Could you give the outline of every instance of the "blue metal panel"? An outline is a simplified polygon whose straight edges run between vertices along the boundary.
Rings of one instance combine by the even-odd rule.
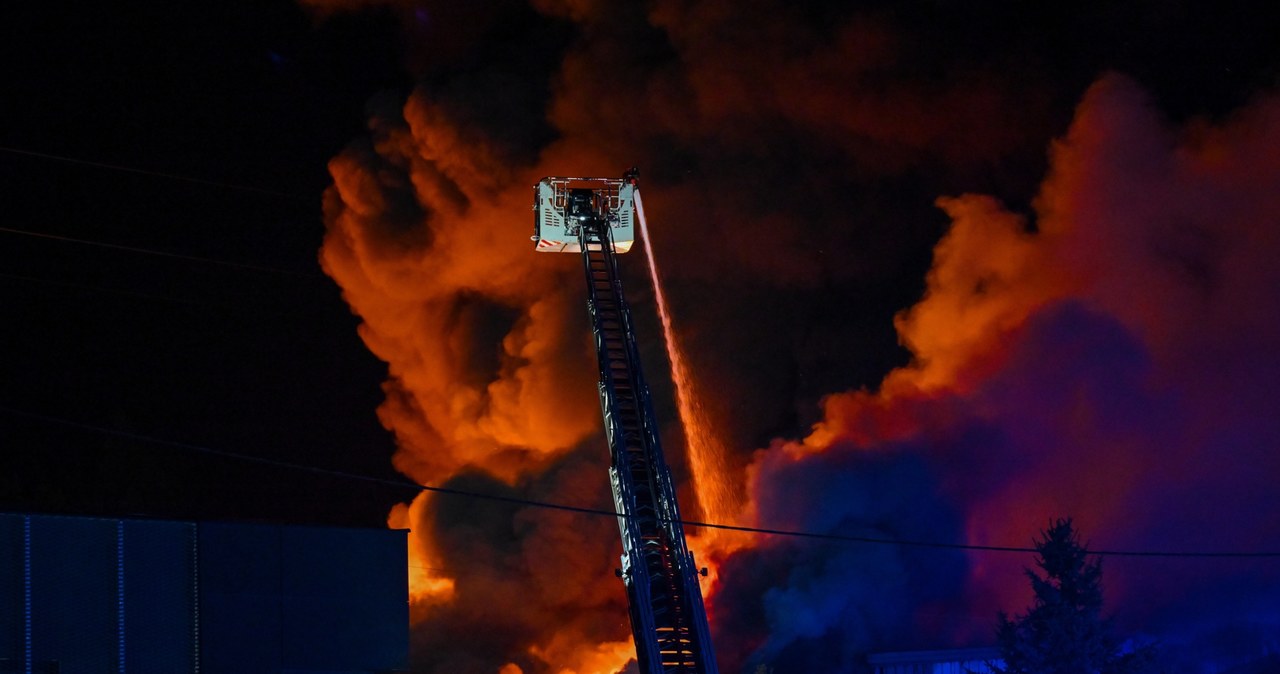
[[[408,659],[408,606],[405,532],[385,530],[359,530],[34,516],[0,515],[0,669],[67,674],[165,674],[197,671],[215,674],[279,674],[283,671],[368,672],[404,669]]]
[[[117,593],[117,543],[115,520],[79,518],[31,516],[32,657],[37,661],[57,660],[61,665],[60,674],[99,674],[117,671],[119,648],[119,623]]]
[[[281,527],[270,525],[213,523],[199,523],[197,527],[199,583],[203,592],[249,593],[254,594],[278,594],[280,590],[280,549]]]
[[[301,669],[371,671],[407,667],[408,619],[407,573],[399,573],[407,564],[406,535],[404,531],[293,527],[283,530],[282,549],[283,620],[282,649],[284,667]]]
[[[408,656],[407,534],[398,531],[218,524],[199,524],[199,603],[201,672],[215,674],[275,674],[286,669],[325,671],[380,671],[407,667]]]
[[[281,670],[280,561],[281,528],[272,526],[201,523],[198,527],[199,644],[202,674],[273,674]]]
[[[195,575],[194,560],[195,526],[191,523],[127,520],[122,522],[124,537],[124,638],[125,672],[132,674],[170,674],[176,672],[192,672],[196,670]]]
[[[879,653],[868,655],[867,662],[873,666],[875,674],[984,674],[990,671],[989,662],[1000,663],[999,650],[994,648],[969,648],[963,649]]]
[[[274,674],[280,670],[280,605],[278,595],[270,595],[202,593],[200,609],[201,620],[200,637],[200,674]]]
[[[20,663],[25,660],[26,641],[24,552],[24,517],[13,515],[0,515],[0,662]]]

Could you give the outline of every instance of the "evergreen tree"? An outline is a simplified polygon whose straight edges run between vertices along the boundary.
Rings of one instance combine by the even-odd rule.
[[[1036,542],[1038,574],[1033,568],[1025,570],[1034,590],[1034,602],[1026,614],[1012,618],[1001,612],[996,636],[1004,665],[992,667],[992,671],[1001,674],[1139,674],[1150,671],[1154,648],[1150,646],[1123,653],[1120,640],[1113,634],[1110,620],[1102,617],[1102,563],[1096,559],[1090,560],[1086,548],[1081,544],[1070,519],[1059,519],[1042,533],[1043,538]]]

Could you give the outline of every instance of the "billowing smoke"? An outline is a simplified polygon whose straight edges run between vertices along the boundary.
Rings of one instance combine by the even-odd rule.
[[[1280,249],[1280,102],[1265,97],[1225,120],[1175,124],[1162,118],[1137,84],[1117,74],[1097,80],[1048,154],[1049,172],[1029,209],[973,192],[1039,160],[1054,129],[1055,94],[1008,61],[949,57],[944,68],[920,59],[928,37],[878,14],[801,3],[655,2],[648,6],[546,1],[533,3],[311,2],[323,11],[382,4],[403,16],[411,70],[423,83],[405,99],[372,103],[369,134],[332,160],[322,263],[362,321],[361,336],[390,369],[379,417],[397,439],[396,467],[421,483],[602,508],[610,504],[579,260],[531,250],[530,186],[542,175],[614,175],[637,164],[675,322],[706,411],[729,451],[722,480],[749,497],[743,522],[875,538],[1023,546],[1051,517],[1072,515],[1096,547],[1189,550],[1266,548],[1279,531],[1276,403],[1267,388],[1277,369],[1277,272],[1268,257]],[[416,672],[613,673],[632,656],[623,589],[612,573],[619,547],[612,520],[449,496],[424,497],[391,513],[392,525],[411,527]],[[761,537],[736,552],[719,551],[708,603],[725,672],[765,663],[780,672],[846,671],[871,651],[987,642],[996,609],[1022,606],[1025,557]],[[1195,640],[1233,616],[1274,627],[1280,574],[1260,562],[1107,561],[1108,596],[1132,630]],[[628,259],[628,293],[640,318],[648,373],[665,420],[674,418],[641,261]],[[678,428],[667,451],[681,472]]]
[[[1066,136],[1052,145],[1052,169],[1034,205],[1034,224],[980,194],[938,200],[954,223],[937,247],[924,299],[898,317],[897,326],[915,361],[888,375],[878,393],[835,394],[825,401],[825,418],[804,441],[780,443],[758,454],[749,472],[760,524],[850,535],[991,545],[1022,545],[1055,514],[1072,514],[1098,549],[1195,551],[1273,550],[1280,522],[1274,487],[1280,477],[1280,409],[1269,391],[1280,360],[1272,346],[1280,339],[1276,228],[1280,212],[1280,99],[1264,99],[1218,126],[1200,122],[1174,129],[1152,109],[1139,86],[1113,74],[1089,89]],[[929,548],[878,550],[772,541],[730,560],[721,593],[748,605],[723,605],[727,624],[755,609],[759,639],[750,661],[787,663],[777,671],[824,671],[835,647],[881,647],[989,640],[989,616],[998,608],[1025,606],[1027,592],[1013,580],[1027,559],[976,552],[965,562]],[[1109,597],[1121,611],[1122,624],[1139,634],[1176,633],[1175,644],[1213,636],[1233,613],[1236,625],[1266,625],[1272,649],[1280,626],[1280,575],[1271,561],[1139,560],[1112,558],[1107,565]],[[755,569],[772,567],[780,572],[762,577]]]
[[[321,257],[325,270],[342,284],[344,296],[363,320],[361,334],[369,348],[390,366],[379,417],[397,439],[396,467],[420,483],[547,500],[599,505],[608,502],[606,481],[586,458],[602,451],[599,442],[578,445],[599,430],[592,358],[574,260],[532,255],[529,240],[527,189],[498,191],[494,182],[531,185],[531,173],[515,177],[449,124],[423,96],[415,96],[395,118],[374,117],[370,145],[355,145],[330,163],[335,185],[326,196],[327,235]],[[580,648],[585,643],[612,656],[628,633],[620,621],[601,623],[593,613],[626,614],[619,594],[608,592],[615,523],[474,501],[433,500],[424,495],[410,508],[396,509],[391,524],[411,527],[413,615],[424,623],[415,648],[431,665],[427,671],[492,671],[517,661],[575,663],[574,672],[600,659]],[[522,671],[544,671],[526,663]]]

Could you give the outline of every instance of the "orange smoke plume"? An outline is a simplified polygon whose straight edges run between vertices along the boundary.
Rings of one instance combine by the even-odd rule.
[[[329,229],[320,259],[325,270],[343,285],[344,297],[362,318],[361,335],[373,352],[389,364],[388,398],[378,415],[398,440],[397,467],[423,484],[441,482],[467,467],[476,467],[509,481],[566,451],[596,429],[589,344],[581,329],[580,301],[570,287],[570,268],[529,256],[527,225],[510,216],[528,209],[526,194],[493,195],[492,181],[503,172],[473,148],[463,155],[457,135],[418,97],[405,106],[405,129],[380,119],[372,122],[380,138],[373,148],[352,148],[331,163],[335,184],[325,199]]]
[[[381,109],[371,119],[369,136],[332,160],[321,262],[361,321],[360,337],[389,366],[379,418],[397,439],[396,467],[418,482],[594,507],[610,503],[579,260],[534,254],[529,243],[529,186],[543,175],[615,175],[626,165],[645,167],[655,246],[681,341],[670,343],[683,394],[666,390],[657,357],[645,363],[656,394],[681,399],[694,491],[705,519],[998,544],[1027,539],[1046,516],[1068,514],[1101,539],[1134,535],[1159,509],[1125,487],[1158,452],[1174,475],[1196,474],[1212,417],[1187,411],[1228,407],[1211,396],[1258,377],[1238,361],[1213,370],[1196,365],[1196,354],[1256,353],[1277,336],[1257,307],[1270,309],[1275,235],[1255,216],[1275,212],[1274,149],[1274,105],[1266,104],[1225,125],[1176,130],[1153,114],[1132,82],[1109,76],[1090,89],[1069,132],[1052,150],[1052,169],[1031,215],[1010,212],[992,198],[970,193],[937,201],[952,223],[936,249],[924,296],[893,323],[913,362],[890,373],[876,389],[831,395],[810,436],[747,453],[813,416],[790,397],[813,384],[778,385],[802,358],[851,360],[857,329],[801,334],[795,326],[832,313],[862,311],[853,288],[901,282],[901,260],[928,228],[895,212],[887,225],[848,197],[866,178],[891,191],[928,163],[964,172],[1041,139],[1043,92],[1003,81],[993,69],[961,64],[927,81],[912,77],[911,44],[882,20],[853,14],[819,25],[794,3],[764,2],[748,13],[733,3],[661,1],[644,8],[585,1],[542,0],[498,20],[502,43],[457,37],[483,35],[493,17],[520,3],[452,15],[441,2],[419,2],[430,35],[411,70],[432,75],[399,109]],[[411,527],[415,641],[425,672],[613,673],[629,659],[625,598],[612,572],[618,553],[616,522],[506,505],[424,496],[391,512],[391,525]],[[1005,571],[977,558],[960,558],[945,590],[916,582],[925,562],[903,551],[845,551],[822,559],[782,541],[725,537],[691,529],[698,558],[720,574],[711,591],[713,627],[727,650],[767,658],[836,624],[865,626],[867,604],[887,606],[889,625],[945,614],[963,591],[985,612]],[[1126,398],[1183,414],[1186,434],[1145,435],[1150,414],[1125,408]],[[1224,413],[1248,426],[1267,405],[1255,402]],[[627,279],[634,310],[648,307],[638,273]],[[985,623],[931,628],[933,634],[978,634]],[[1092,368],[1084,345],[1121,356]],[[1201,394],[1180,401],[1171,393],[1190,378]],[[915,511],[936,515],[941,525],[912,520]],[[850,650],[884,634],[849,637]],[[1076,328],[1081,340],[1052,340]],[[1223,214],[1220,203],[1249,204]]]
[[[1280,461],[1260,448],[1280,439],[1267,382],[1277,364],[1272,347],[1280,334],[1273,312],[1280,304],[1280,270],[1265,260],[1280,249],[1274,224],[1280,205],[1276,149],[1280,147],[1280,100],[1266,99],[1217,127],[1198,121],[1178,131],[1154,112],[1143,91],[1129,79],[1112,74],[1094,84],[1081,102],[1069,132],[1052,147],[1052,168],[1035,203],[1035,227],[991,198],[973,194],[938,201],[953,223],[935,250],[924,299],[898,316],[895,324],[913,362],[887,375],[878,391],[836,394],[824,399],[824,416],[808,437],[760,451],[748,470],[753,516],[759,524],[884,538],[946,540],[983,545],[1019,545],[1054,515],[1071,514],[1101,548],[1224,549],[1265,541],[1280,521],[1280,513],[1267,509],[1266,485],[1280,477]],[[865,608],[868,597],[845,587],[861,574],[910,575],[914,563],[909,547],[890,559],[859,559],[856,552],[803,552],[783,541],[770,541],[730,562],[725,593],[762,596],[764,630],[746,662],[766,662],[803,640],[837,633],[849,649],[868,642],[868,634],[848,632],[836,615]],[[1027,560],[976,553],[949,568],[964,570],[964,592],[914,597],[898,618],[909,633],[933,632],[940,641],[986,640],[993,612],[1025,606],[1025,589],[1010,583]],[[1109,565],[1109,597],[1124,602],[1135,619],[1214,591],[1222,581],[1201,566],[1167,578],[1119,561]],[[912,524],[870,475],[906,491],[929,485],[911,507],[935,510],[935,524]],[[784,558],[794,565],[824,565],[820,571],[760,587],[745,574]],[[917,589],[902,584],[879,608],[882,620]],[[717,617],[731,623],[724,611],[751,612],[750,602],[734,602]],[[782,623],[808,619],[815,624],[803,633]],[[932,476],[910,472],[921,461],[933,468]],[[1172,544],[1165,534],[1171,525],[1179,531]],[[848,567],[830,569],[839,554]]]
[[[529,243],[527,214],[529,174],[514,179],[420,96],[406,104],[402,120],[378,117],[372,121],[373,145],[352,147],[330,163],[335,185],[326,196],[327,234],[320,258],[324,269],[342,285],[344,297],[361,317],[360,334],[371,350],[388,363],[387,396],[377,415],[397,439],[396,468],[423,484],[440,486],[476,473],[523,490],[530,476],[562,469],[579,443],[599,430],[593,360],[574,260],[533,255]],[[479,602],[493,610],[531,592],[517,580],[552,587],[554,580],[473,569],[477,562],[441,542],[463,534],[441,513],[457,511],[424,493],[409,507],[399,506],[391,513],[390,525],[410,528],[410,578],[413,620],[438,627],[442,621],[486,623],[485,610],[459,608],[459,602]],[[618,594],[575,595],[559,589],[541,610],[509,613],[513,639],[558,623],[562,629],[523,645],[525,661],[554,656],[559,663],[602,662],[617,649],[601,649],[593,655],[565,644],[616,642],[626,636],[625,625],[574,627],[575,619],[551,618],[546,612],[580,615],[593,605],[619,603]],[[563,541],[574,529],[614,534],[599,540],[617,545],[611,522],[595,526],[530,516],[541,536]],[[585,570],[569,572],[561,562],[548,567],[570,576],[611,578],[607,543],[577,544],[584,551],[602,547]],[[581,503],[607,502],[600,494],[607,484],[602,470],[589,475],[600,488],[586,492]],[[472,550],[483,559],[520,554]],[[494,658],[511,657],[511,645],[494,650]],[[496,181],[519,185],[524,189],[497,190]],[[493,536],[493,531],[478,530],[466,535]],[[616,589],[600,579],[592,587]],[[560,500],[560,495],[543,495],[543,500]]]

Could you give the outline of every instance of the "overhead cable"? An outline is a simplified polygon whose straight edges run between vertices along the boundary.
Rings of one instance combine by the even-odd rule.
[[[122,245],[87,239],[50,234],[0,226],[0,232],[109,249],[197,262],[255,271],[305,278],[319,278],[319,275],[287,270],[280,268],[170,252],[157,249]]]
[[[611,510],[573,505],[445,487],[425,485],[250,455],[148,436],[122,430],[17,409],[0,405],[0,411],[13,415],[145,443],[171,447],[199,453],[333,477],[362,481],[412,491],[428,492],[603,517],[623,518],[629,515]],[[839,542],[984,552],[1037,553],[1037,548],[1029,546],[986,545],[848,535],[797,530],[744,526],[689,520],[679,520],[683,526],[785,537]],[[1112,557],[1208,558],[1280,558],[1280,551],[1184,551],[1087,549],[1088,554]]]
[[[247,185],[206,179],[173,173],[143,169],[117,164],[93,161],[41,152],[0,146],[0,152],[16,155],[32,157],[101,169],[135,174],[234,190],[249,192],[302,201],[315,201],[314,197]]]

